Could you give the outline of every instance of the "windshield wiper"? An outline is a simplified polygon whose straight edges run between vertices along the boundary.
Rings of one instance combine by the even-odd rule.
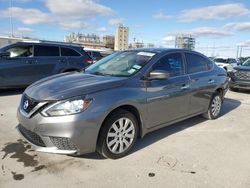
[[[110,74],[108,74],[100,72],[96,71],[98,72],[94,72],[90,74],[105,76],[113,76]]]

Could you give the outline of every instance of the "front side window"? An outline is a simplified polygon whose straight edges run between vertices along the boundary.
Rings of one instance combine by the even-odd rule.
[[[151,52],[137,51],[126,51],[122,52],[118,52],[108,56],[102,59],[96,63],[88,67],[85,72],[89,74],[104,75],[127,77],[128,77],[135,74],[136,73],[149,62],[149,60],[156,54]]]
[[[153,65],[152,69],[155,70],[162,70],[166,71],[170,73],[170,77],[172,77],[179,76],[184,74],[184,65],[182,59],[182,55],[179,53],[173,53],[175,54],[171,54],[167,55],[159,60],[158,62]]]
[[[34,56],[59,56],[59,47],[50,46],[36,45],[34,48]]]
[[[200,72],[207,71],[211,69],[212,69],[213,65],[213,63],[209,60],[199,55],[188,53],[186,53],[187,67],[188,72],[189,74],[194,73]]]
[[[6,51],[6,52],[10,52],[10,58],[25,57],[32,57],[33,55],[33,46],[31,45],[27,46],[16,46],[7,50]]]

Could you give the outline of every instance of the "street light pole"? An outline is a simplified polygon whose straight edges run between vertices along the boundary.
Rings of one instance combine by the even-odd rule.
[[[9,4],[10,18],[10,27],[11,33],[11,37],[14,37],[13,31],[13,27],[12,16],[12,0],[9,0]]]

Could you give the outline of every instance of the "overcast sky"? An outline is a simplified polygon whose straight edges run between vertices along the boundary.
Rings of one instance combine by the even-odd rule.
[[[130,30],[130,35],[129,40],[132,42],[134,38],[145,43],[153,43],[157,46],[174,47],[174,36],[179,33],[188,33],[196,36],[196,50],[202,52],[207,55],[232,56],[236,55],[237,44],[243,46],[242,55],[246,55],[250,56],[250,0],[244,0],[239,1],[223,0],[220,1],[210,0],[203,1],[199,0],[177,0],[173,1],[169,0],[128,0],[124,1],[112,0],[12,0],[12,8],[10,8],[10,0],[0,0],[0,35],[10,35],[10,13],[13,19],[14,36],[28,36],[41,39],[62,41],[64,36],[72,32],[91,33],[95,33],[100,35],[113,34],[118,23],[122,23],[128,26]]]

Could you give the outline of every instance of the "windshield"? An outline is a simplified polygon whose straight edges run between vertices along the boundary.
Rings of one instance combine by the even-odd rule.
[[[126,51],[122,52],[118,52],[108,56],[102,59],[89,67],[85,70],[86,73],[100,75],[106,75],[115,76],[128,77],[135,74],[137,72],[148,63],[151,58],[155,55],[155,53],[139,51]]]
[[[250,58],[246,60],[242,65],[245,66],[250,66]]]

